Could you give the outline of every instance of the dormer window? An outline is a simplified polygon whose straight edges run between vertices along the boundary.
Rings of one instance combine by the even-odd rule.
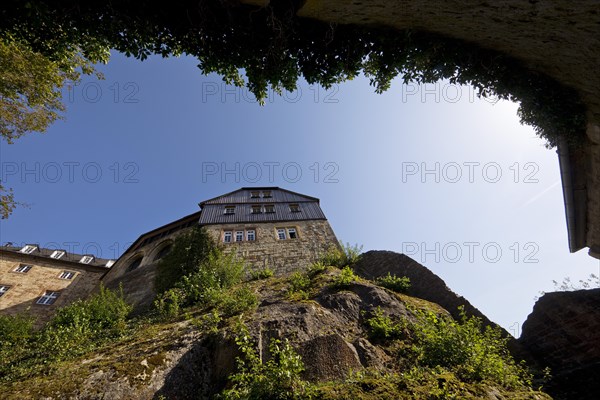
[[[300,209],[299,204],[290,204],[289,206],[290,212],[296,213],[294,212],[300,212]]]
[[[270,190],[267,190],[262,192],[262,197],[265,198],[272,198],[272,194]]]
[[[89,264],[94,260],[94,256],[86,255],[82,257],[79,262],[83,264]]]
[[[34,251],[38,249],[38,247],[34,245],[26,245],[19,251],[26,254],[30,254],[34,252]]]
[[[261,207],[260,205],[252,205],[252,209],[251,210],[252,214],[260,214],[262,212]]]
[[[230,215],[235,214],[235,206],[225,206],[224,213],[226,215]]]
[[[260,192],[258,191],[251,191],[250,193],[250,197],[253,198],[259,198],[260,196]]]
[[[271,205],[266,205],[264,206],[265,212],[266,213],[275,213],[275,210],[274,205],[270,204]]]
[[[50,256],[50,258],[57,259],[59,259],[65,255],[65,251],[59,250],[55,250]]]

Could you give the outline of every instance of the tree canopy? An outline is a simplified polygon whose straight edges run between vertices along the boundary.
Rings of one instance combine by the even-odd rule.
[[[172,2],[166,6],[161,2],[124,0],[116,2],[92,1],[29,1],[7,0],[0,12],[0,93],[2,97],[0,131],[9,142],[29,130],[44,131],[47,126],[59,117],[62,106],[59,89],[67,79],[79,79],[78,71],[91,74],[94,63],[108,60],[109,48],[143,60],[153,54],[164,56],[187,54],[198,58],[198,68],[205,74],[218,72],[228,84],[245,85],[262,104],[270,87],[277,92],[284,90],[293,91],[299,78],[304,77],[309,84],[319,84],[326,88],[364,73],[377,93],[388,90],[393,79],[400,75],[405,82],[432,83],[445,78],[452,83],[472,85],[479,95],[511,100],[519,103],[518,114],[522,123],[530,125],[553,148],[562,138],[572,145],[579,145],[585,136],[585,108],[577,92],[503,54],[455,39],[408,29],[403,31],[364,26],[334,25],[295,16],[302,0],[272,0],[265,8],[241,4],[236,0],[188,0]],[[3,216],[10,212],[11,194],[0,187]]]

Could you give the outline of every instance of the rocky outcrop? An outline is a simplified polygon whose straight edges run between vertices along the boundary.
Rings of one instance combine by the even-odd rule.
[[[360,275],[368,279],[373,279],[391,274],[398,276],[405,276],[410,279],[411,285],[409,295],[430,301],[440,305],[449,312],[456,319],[460,318],[458,307],[463,307],[467,315],[479,317],[485,325],[495,325],[486,316],[473,306],[463,297],[458,295],[448,288],[443,280],[427,268],[406,255],[390,251],[370,251],[363,254],[360,260],[355,266],[355,271]]]
[[[547,293],[538,300],[523,326],[519,341],[531,354],[537,363],[551,368],[552,379],[546,387],[548,391],[555,399],[597,399],[600,392],[600,330],[600,289],[560,292]]]

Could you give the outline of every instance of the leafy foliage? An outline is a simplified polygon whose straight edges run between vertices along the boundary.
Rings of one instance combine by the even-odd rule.
[[[394,321],[391,317],[385,315],[383,311],[379,306],[372,312],[372,316],[366,319],[366,324],[369,329],[369,337],[374,340],[379,341],[394,339],[398,339],[402,337],[406,328],[406,324]]]
[[[256,269],[250,272],[250,279],[253,280],[259,280],[266,279],[271,277],[275,274],[274,273],[273,269],[266,267],[264,268]]]
[[[360,258],[362,247],[356,244],[354,245],[340,243],[340,245],[330,247],[320,258],[319,263],[325,266],[334,266],[340,269],[355,264]]]
[[[347,266],[342,268],[341,272],[334,280],[332,285],[334,288],[341,289],[345,288],[349,286],[353,283],[357,281],[359,278],[349,266]]]
[[[19,376],[43,369],[58,361],[72,358],[91,350],[108,341],[123,336],[127,331],[126,319],[131,310],[131,306],[126,303],[121,292],[117,292],[101,287],[99,292],[86,300],[79,300],[68,306],[59,309],[53,318],[44,328],[37,332],[33,331],[32,319],[26,316],[8,317],[0,317],[0,332],[3,336],[0,340],[0,380],[11,379]]]
[[[162,293],[171,288],[185,276],[197,271],[199,266],[208,259],[211,254],[216,250],[216,246],[205,229],[198,226],[196,226],[187,233],[180,236],[175,240],[169,253],[160,260],[157,266],[157,272],[155,280],[155,287],[158,293]]]
[[[399,293],[407,293],[410,288],[410,279],[407,277],[397,277],[396,275],[392,275],[388,272],[387,276],[377,278],[375,282],[378,285]]]
[[[516,363],[508,351],[507,344],[508,338],[502,336],[501,328],[487,326],[483,330],[481,320],[475,317],[468,318],[461,308],[461,323],[448,318],[441,317],[432,312],[416,312],[420,321],[412,327],[412,331],[416,338],[416,344],[413,349],[418,355],[417,362],[428,367],[444,367],[454,372],[461,378],[467,381],[481,381],[486,380],[498,383],[506,387],[517,387],[530,384],[531,377],[523,366]]]
[[[233,386],[222,392],[219,398],[226,400],[235,400],[239,399],[256,400],[270,399],[275,400],[285,400],[304,399],[308,383],[301,379],[300,374],[304,369],[301,358],[294,350],[287,340],[272,339],[269,345],[270,356],[267,362],[263,362],[255,349],[246,326],[240,323],[237,328],[235,341],[243,356],[237,358],[238,372],[229,377]]]
[[[388,90],[394,77],[401,75],[405,82],[428,83],[446,79],[452,83],[472,85],[480,96],[494,96],[520,103],[518,114],[522,123],[532,125],[540,136],[547,140],[549,146],[555,146],[561,137],[575,144],[582,139],[585,126],[585,108],[576,92],[531,69],[526,65],[499,52],[481,48],[473,44],[431,33],[412,30],[392,31],[371,26],[333,25],[296,16],[296,10],[302,2],[273,1],[264,7],[258,8],[229,1],[201,0],[193,3],[183,2],[171,4],[167,12],[160,3],[114,2],[89,2],[73,7],[39,1],[13,2],[6,4],[0,24],[1,31],[9,33],[51,59],[79,49],[83,55],[93,60],[106,45],[143,60],[152,54],[167,55],[189,54],[197,58],[203,74],[220,73],[225,82],[241,86],[245,84],[260,102],[265,100],[269,86],[277,92],[295,89],[298,78],[302,75],[309,84],[318,83],[326,88],[364,73],[378,92]],[[245,70],[246,82],[241,74]]]

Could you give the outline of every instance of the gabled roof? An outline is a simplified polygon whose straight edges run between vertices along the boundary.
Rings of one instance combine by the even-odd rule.
[[[197,211],[197,212],[190,214],[179,219],[142,234],[124,251],[119,259],[132,250],[134,250],[143,245],[160,238],[163,235],[168,235],[177,230],[181,229],[185,226],[190,226],[198,223],[201,211]],[[147,240],[147,243],[143,242]]]
[[[60,263],[68,263],[74,266],[76,265],[82,267],[98,267],[104,269],[108,269],[114,262],[114,260],[95,257],[93,254],[82,254],[70,253],[63,249],[45,248],[40,247],[36,244],[26,244],[37,247],[32,253],[24,253],[20,250],[25,246],[15,246],[11,244],[8,244],[0,247],[0,253],[5,252],[9,252],[22,257],[41,258]],[[90,256],[94,258],[90,263],[82,263],[81,261],[84,256]],[[60,258],[54,258],[50,256],[57,251],[65,252]]]
[[[319,202],[318,198],[313,197],[277,187],[243,187],[236,190],[204,201],[199,204],[202,209],[205,205],[222,204],[238,204],[261,203],[290,203],[313,202]],[[250,194],[255,191],[261,192],[264,191],[271,191],[272,197],[268,198],[251,198]]]

